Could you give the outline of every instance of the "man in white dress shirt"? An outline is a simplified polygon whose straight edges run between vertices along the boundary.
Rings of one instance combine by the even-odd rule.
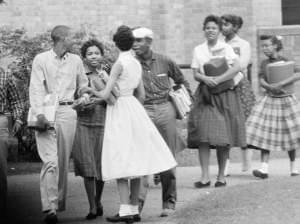
[[[65,210],[65,205],[67,189],[67,180],[69,160],[75,133],[77,115],[71,106],[74,100],[74,94],[76,93],[80,95],[87,91],[88,81],[84,69],[82,61],[79,56],[69,53],[72,44],[71,37],[72,36],[71,29],[66,26],[61,25],[54,27],[51,33],[51,37],[53,41],[53,48],[36,56],[33,62],[30,85],[30,104],[37,112],[37,124],[36,139],[38,151],[43,163],[40,179],[40,187],[41,193],[42,209],[46,214],[45,223],[58,223],[56,212]],[[49,92],[58,94],[59,104],[56,114],[55,129],[49,129],[50,124],[41,110],[42,105],[45,97]]]

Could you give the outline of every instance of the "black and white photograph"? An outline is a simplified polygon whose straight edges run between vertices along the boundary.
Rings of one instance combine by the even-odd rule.
[[[0,0],[0,224],[88,224],[131,223],[166,224],[300,224],[300,164],[299,160],[300,138],[300,0],[294,0],[41,0]]]

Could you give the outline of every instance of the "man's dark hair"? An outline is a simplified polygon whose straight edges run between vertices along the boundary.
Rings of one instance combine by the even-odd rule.
[[[208,15],[205,19],[203,23],[203,30],[204,30],[206,26],[209,22],[213,22],[217,24],[220,30],[221,30],[222,26],[222,22],[220,17],[218,16],[212,15]]]
[[[52,29],[51,34],[51,38],[54,43],[55,44],[60,41],[64,39],[69,35],[70,27],[63,25],[60,25],[56,26]]]
[[[90,47],[95,46],[99,49],[102,56],[104,55],[104,48],[102,43],[95,39],[91,39],[87,41],[82,45],[81,50],[81,56],[84,58],[86,58],[87,49]]]
[[[118,48],[123,51],[126,51],[131,49],[133,45],[134,41],[134,37],[131,28],[130,28],[127,26],[123,25],[119,27],[113,37],[113,40]]]

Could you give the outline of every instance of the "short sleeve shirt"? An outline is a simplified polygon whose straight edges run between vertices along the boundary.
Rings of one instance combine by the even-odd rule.
[[[205,42],[201,44],[194,48],[193,53],[193,57],[191,65],[191,68],[198,69],[200,70],[200,73],[204,74],[203,65],[207,62],[212,58],[216,56],[224,56],[227,61],[228,65],[232,65],[234,62],[234,60],[238,59],[238,57],[231,46],[220,40],[219,40],[215,46],[209,49],[207,42]]]

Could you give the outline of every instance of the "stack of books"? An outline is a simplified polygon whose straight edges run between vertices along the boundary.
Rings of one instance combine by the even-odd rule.
[[[192,101],[189,94],[184,85],[181,84],[173,87],[169,94],[174,105],[176,110],[177,115],[176,118],[178,119],[182,119],[186,118],[190,110],[192,103]]]

